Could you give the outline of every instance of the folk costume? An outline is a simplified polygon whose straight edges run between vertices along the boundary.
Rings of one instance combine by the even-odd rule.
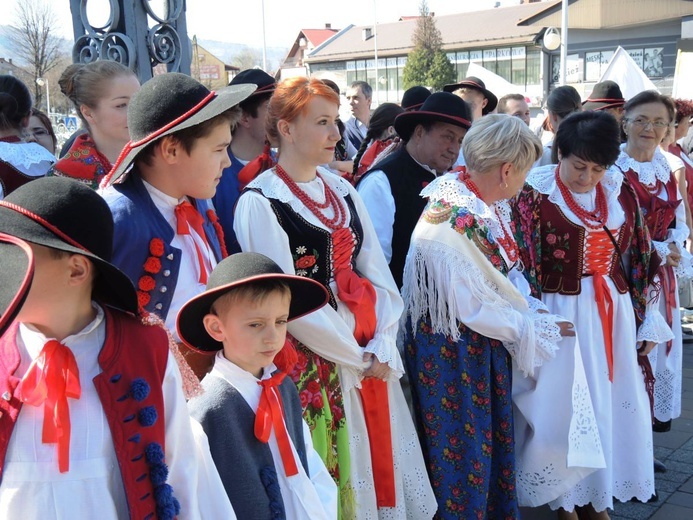
[[[313,444],[340,488],[341,518],[432,518],[436,506],[425,469],[416,432],[398,381],[403,372],[403,365],[395,343],[402,302],[388,269],[363,202],[348,182],[319,167],[315,180],[297,185],[278,165],[257,177],[239,199],[236,210],[235,230],[242,250],[262,253],[276,261],[283,271],[318,280],[330,293],[329,305],[289,324],[289,332],[298,342],[298,362],[291,376],[298,388],[305,419],[311,428]],[[363,360],[364,352],[370,352],[392,369],[389,381],[361,378],[368,365]]]
[[[19,187],[31,181],[44,176],[55,162],[56,158],[38,143],[24,143],[18,136],[0,137],[0,200]]]
[[[685,167],[686,191],[688,198],[689,206],[693,207],[693,161],[677,141],[669,146],[669,152],[680,158],[683,162]]]
[[[93,189],[98,189],[100,183],[104,176],[111,170],[112,166],[109,160],[96,148],[96,144],[88,133],[83,133],[76,137],[68,152],[53,166],[48,175],[69,177],[84,183]]]
[[[659,309],[673,333],[673,339],[661,342],[649,355],[655,379],[654,417],[658,421],[665,423],[681,415],[682,369],[682,334],[678,301],[677,274],[688,277],[690,271],[683,260],[677,268],[665,265],[670,243],[674,243],[683,252],[683,243],[690,233],[685,223],[685,210],[682,204],[676,181],[672,173],[668,162],[661,150],[657,147],[652,161],[642,163],[635,160],[622,151],[616,163],[625,176],[626,180],[635,190],[653,245],[661,260],[657,275],[661,286],[659,297]]]
[[[235,517],[208,452],[194,442],[179,369],[169,353],[170,337],[155,318],[139,312],[134,288],[125,275],[110,263],[113,227],[109,207],[94,191],[73,180],[47,177],[20,188],[0,203],[0,228],[30,242],[61,251],[83,255],[89,259],[98,273],[94,281],[93,320],[82,329],[58,342],[28,324],[15,322],[0,339],[0,413],[0,508],[10,518],[56,519],[68,517],[118,519]]]
[[[212,371],[203,378],[204,394],[188,402],[191,414],[207,435],[212,455],[227,493],[239,517],[247,520],[296,519],[336,520],[338,507],[337,487],[312,445],[308,427],[302,418],[301,402],[294,383],[272,363],[263,368],[260,378],[231,361],[238,338],[229,337],[230,344],[226,346],[209,335],[203,322],[216,300],[235,288],[257,281],[279,280],[288,286],[291,298],[287,320],[291,321],[324,306],[329,295],[322,285],[310,279],[285,274],[272,260],[261,254],[244,252],[233,255],[221,262],[212,274],[205,292],[186,303],[177,317],[180,337],[192,348],[205,352],[218,351]],[[290,361],[285,349],[293,351],[293,347],[286,344],[274,360]]]
[[[536,367],[552,362],[561,337],[558,322],[564,318],[536,310],[545,309],[538,301],[521,293],[507,276],[517,263],[518,253],[512,235],[509,208],[506,201],[497,201],[498,214],[478,197],[476,188],[463,172],[446,174],[427,186],[421,193],[429,202],[414,232],[404,275],[403,343],[417,419],[422,433],[424,453],[439,506],[438,517],[447,519],[468,518],[519,518],[518,489],[525,482],[516,475],[513,409],[513,365],[519,372],[515,377],[534,375]],[[566,408],[579,401],[589,420],[589,396],[580,398],[578,384],[555,390]],[[562,459],[568,458],[568,434],[576,429],[569,412],[558,417],[551,433],[563,432]],[[564,378],[581,375],[572,357],[566,358]],[[542,486],[530,481],[524,494],[543,493]],[[588,471],[600,462],[598,456],[591,461],[576,461]],[[531,391],[522,404],[522,410],[532,413]],[[538,474],[542,483],[547,476],[547,485],[556,486],[545,470]],[[591,438],[593,452],[598,439]]]
[[[600,183],[589,193],[572,193],[560,180],[559,167],[553,165],[532,170],[525,186],[514,205],[514,217],[522,262],[534,296],[541,299],[551,312],[562,315],[574,323],[597,421],[588,427],[597,428],[607,466],[588,476],[550,503],[552,509],[564,508],[568,511],[590,503],[597,512],[613,507],[613,497],[622,502],[635,498],[645,502],[654,494],[654,485],[651,404],[647,386],[652,390],[652,379],[644,377],[642,363],[646,372],[651,370],[644,358],[638,356],[637,343],[641,341],[663,341],[673,336],[656,306],[648,303],[654,272],[657,266],[651,263],[651,245],[635,193],[617,168],[609,169]]]

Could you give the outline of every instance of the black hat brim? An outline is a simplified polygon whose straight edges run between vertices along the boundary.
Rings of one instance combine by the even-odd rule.
[[[223,349],[223,344],[213,339],[207,332],[203,323],[204,316],[209,314],[212,304],[221,296],[232,288],[255,281],[266,279],[274,279],[281,280],[289,286],[291,294],[291,300],[288,320],[291,321],[317,310],[324,306],[329,300],[329,294],[321,284],[309,278],[300,277],[293,275],[270,273],[244,278],[238,281],[216,287],[206,291],[188,301],[180,310],[177,317],[177,331],[180,338],[185,344],[193,350],[204,353],[214,352]]]
[[[135,314],[138,312],[138,303],[136,291],[130,279],[120,270],[105,260],[86,250],[66,242],[40,223],[21,213],[4,206],[0,206],[0,233],[10,234],[25,241],[54,249],[85,256],[93,262],[97,270],[97,275],[94,281],[94,295],[99,302],[114,308]]]
[[[482,93],[487,100],[486,106],[482,110],[482,115],[486,115],[494,111],[498,103],[498,98],[491,91],[476,84],[462,81],[456,84],[445,85],[442,91],[452,93],[460,88],[468,88],[476,90]]]
[[[583,111],[592,111],[603,110],[613,108],[623,107],[625,104],[625,100],[611,103],[606,102],[602,102],[590,101],[588,98],[583,104]]]
[[[34,270],[34,263],[33,252],[27,243],[18,238],[0,233],[0,280],[0,337],[15,319],[27,296],[32,282]]]
[[[138,154],[149,144],[155,140],[178,131],[203,123],[232,108],[248,98],[258,87],[254,84],[239,84],[225,87],[215,92],[215,96],[200,109],[171,127],[160,133],[156,132],[154,136],[147,137],[134,142],[129,142],[123,151],[128,151],[118,159],[112,170],[105,179],[104,186],[109,186],[118,181],[126,172]]]
[[[417,125],[428,122],[438,122],[451,124],[468,130],[471,126],[471,121],[461,118],[444,114],[437,112],[433,112],[418,110],[419,111],[405,112],[396,117],[394,126],[397,133],[403,140],[408,141]]]

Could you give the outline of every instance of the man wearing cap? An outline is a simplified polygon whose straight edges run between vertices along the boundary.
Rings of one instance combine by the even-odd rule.
[[[395,129],[406,145],[390,155],[365,174],[357,186],[372,220],[379,240],[397,285],[401,288],[403,270],[412,232],[425,205],[425,200],[419,196],[420,191],[430,182],[450,169],[458,156],[463,137],[471,125],[471,112],[469,106],[458,97],[446,92],[430,94],[419,110],[400,114],[395,120]]]
[[[233,230],[233,217],[234,207],[243,187],[239,181],[239,173],[244,166],[257,157],[264,153],[270,155],[269,146],[264,150],[267,141],[265,133],[265,120],[267,105],[276,85],[275,79],[261,69],[248,69],[237,74],[229,84],[230,86],[248,84],[257,85],[257,90],[246,99],[239,104],[242,113],[239,121],[232,132],[232,141],[228,151],[231,165],[224,170],[215,195],[212,200],[225,236],[227,250],[231,253],[240,251]]]
[[[171,332],[175,331],[175,320],[178,310],[183,303],[204,290],[209,273],[226,254],[222,229],[209,199],[214,196],[224,168],[230,165],[227,149],[231,141],[231,128],[241,115],[237,105],[256,90],[255,85],[233,85],[213,93],[191,77],[177,73],[168,73],[153,77],[132,97],[128,109],[128,125],[132,139],[126,146],[111,171],[102,181],[103,195],[112,210],[115,225],[113,262],[126,273],[138,288],[139,303],[143,308],[161,317]]]
[[[588,98],[583,104],[583,110],[602,110],[610,113],[620,122],[623,115],[623,108],[625,100],[619,86],[615,81],[607,80],[596,84],[592,92]]]
[[[400,106],[407,112],[412,111],[419,110],[428,97],[430,97],[431,93],[429,89],[423,86],[418,85],[409,88],[404,92]]]
[[[372,88],[366,81],[355,81],[351,85],[346,94],[346,98],[350,105],[352,116],[345,124],[345,136],[355,151],[359,149],[364,138],[365,138],[370,120],[370,110],[372,98]]]

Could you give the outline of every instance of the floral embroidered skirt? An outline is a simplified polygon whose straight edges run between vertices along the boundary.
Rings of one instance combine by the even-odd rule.
[[[484,337],[460,324],[460,339],[456,342],[442,334],[433,334],[428,320],[419,320],[414,334],[410,322],[405,329],[405,360],[410,379],[417,422],[422,436],[422,447],[439,507],[437,517],[443,519],[490,519],[507,520],[520,518],[515,483],[515,463],[511,393],[511,357],[501,342]]]
[[[303,410],[303,416],[310,428],[314,448],[322,459],[339,489],[339,518],[343,520],[354,518],[354,493],[350,477],[350,456],[349,439],[345,416],[342,391],[336,365],[313,352],[301,343],[297,342],[298,361],[290,376],[296,385]]]

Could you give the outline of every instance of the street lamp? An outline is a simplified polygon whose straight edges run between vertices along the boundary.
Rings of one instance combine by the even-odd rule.
[[[47,115],[51,116],[50,115],[50,104],[49,89],[49,85],[47,80],[41,77],[40,77],[36,79],[36,83],[41,87],[45,86],[46,88],[46,105]]]
[[[551,51],[555,51],[560,47],[561,43],[561,36],[557,28],[553,27],[549,27],[545,32],[543,38],[543,44],[546,50]]]

